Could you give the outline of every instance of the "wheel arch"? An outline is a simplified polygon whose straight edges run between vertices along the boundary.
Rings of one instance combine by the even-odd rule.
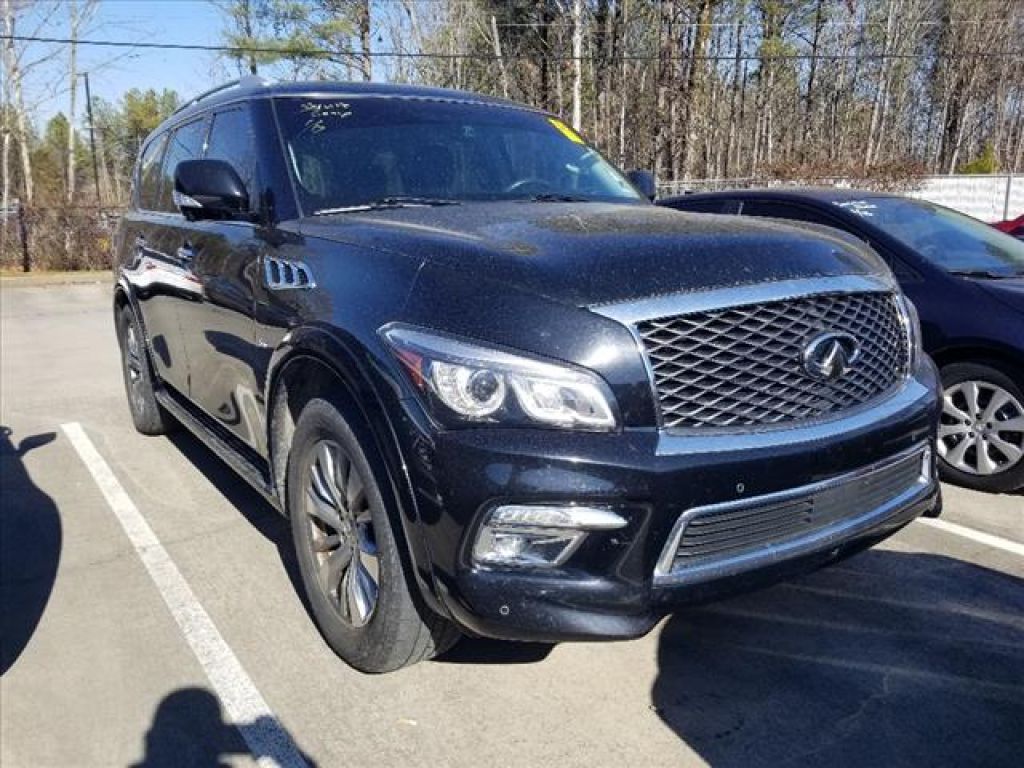
[[[422,596],[435,611],[446,613],[437,599],[429,552],[423,536],[418,535],[419,520],[410,478],[406,471],[399,440],[391,415],[399,405],[394,382],[389,383],[385,374],[372,365],[373,353],[351,336],[343,339],[330,330],[313,326],[294,329],[272,357],[266,383],[268,468],[282,511],[287,514],[286,476],[291,442],[297,420],[304,404],[317,397],[329,400],[337,407],[359,437],[370,441],[373,450],[367,452],[369,461],[383,482],[381,490],[386,496],[396,536]]]
[[[112,300],[112,308],[114,317],[115,327],[118,321],[119,314],[126,306],[130,308],[148,343],[148,332],[136,297],[129,282],[122,276],[115,282]]]
[[[138,313],[134,305],[130,289],[123,278],[119,278],[114,285],[112,307],[116,324],[120,313],[125,306],[130,306],[138,318]]]
[[[946,366],[956,363],[970,363],[993,366],[1001,370],[1007,375],[1021,381],[1021,385],[1024,386],[1024,354],[1012,349],[996,346],[980,344],[964,344],[947,347],[934,351],[930,355],[937,366],[940,370]]]

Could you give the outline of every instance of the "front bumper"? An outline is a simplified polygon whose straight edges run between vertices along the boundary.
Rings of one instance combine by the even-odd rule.
[[[876,543],[921,514],[934,513],[941,503],[933,468],[923,477],[865,509],[849,508],[825,526],[746,556],[703,559],[698,567],[666,570],[666,551],[671,550],[683,513],[739,505],[756,509],[765,501],[798,496],[925,450],[933,448],[938,406],[938,384],[933,366],[926,360],[900,390],[886,399],[840,418],[783,430],[692,436],[670,435],[653,430],[628,430],[619,434],[590,434],[534,430],[486,429],[434,432],[410,402],[403,435],[408,470],[416,501],[419,533],[424,539],[437,600],[465,632],[486,636],[522,640],[617,639],[643,635],[674,606],[704,601],[763,586],[847,556]],[[498,503],[574,503],[609,507],[629,522],[620,530],[592,533],[566,563],[556,568],[520,570],[474,566],[470,550],[484,515]]]

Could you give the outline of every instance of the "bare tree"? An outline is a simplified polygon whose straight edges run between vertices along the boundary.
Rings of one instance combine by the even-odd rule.
[[[363,79],[368,82],[373,79],[372,43],[371,32],[371,15],[370,0],[357,0],[356,15],[356,24],[359,34],[361,59],[360,60]]]
[[[572,45],[573,68],[572,103],[572,125],[575,130],[582,130],[582,89],[583,67],[583,0],[573,0],[572,13],[573,24]]]
[[[77,42],[81,20],[77,0],[68,0],[69,24],[69,33],[70,43],[68,47],[69,55],[68,75],[69,93],[68,136],[67,155],[66,200],[69,204],[74,200],[76,173],[75,161],[76,157],[76,135],[75,128],[77,85]]]
[[[2,49],[3,81],[0,85],[2,89],[0,96],[0,106],[2,122],[0,129],[2,133],[2,150],[0,150],[0,176],[2,176],[2,206],[0,210],[2,217],[3,233],[1,242],[6,242],[7,213],[10,208],[10,169],[10,154],[14,130],[13,126],[14,118],[12,104],[11,78],[15,71],[14,56],[14,42],[13,37],[15,29],[13,3],[9,0],[3,0],[2,8],[4,40]]]
[[[60,49],[55,46],[34,51],[34,58],[30,58],[27,46],[13,39],[18,30],[18,22],[30,10],[35,11],[34,24],[22,33],[27,38],[38,37],[61,7],[56,3],[30,3],[25,0],[3,0],[3,27],[5,36],[2,60],[4,79],[4,131],[6,151],[10,153],[12,144],[16,144],[20,161],[21,201],[23,205],[33,205],[35,189],[30,141],[29,117],[24,96],[24,82],[26,74],[49,61],[58,54]],[[10,167],[8,153],[4,173],[7,200],[4,205],[9,204]]]

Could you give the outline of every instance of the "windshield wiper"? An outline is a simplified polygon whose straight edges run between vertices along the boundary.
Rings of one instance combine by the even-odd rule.
[[[352,212],[409,207],[432,207],[454,205],[460,205],[460,201],[452,199],[411,196],[390,196],[351,206],[321,209],[314,211],[312,215],[318,216]]]
[[[1009,272],[1011,273],[993,271],[984,269],[951,269],[948,273],[959,276],[989,279],[1003,279],[1021,277],[1022,273]]]
[[[527,200],[531,202],[592,202],[591,198],[576,195],[557,193],[542,193],[529,197]]]

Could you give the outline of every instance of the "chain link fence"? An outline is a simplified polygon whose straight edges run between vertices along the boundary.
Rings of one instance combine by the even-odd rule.
[[[108,269],[112,262],[112,240],[121,211],[117,209],[88,206],[24,206],[16,204],[0,212],[0,269],[5,271],[70,270]]]

